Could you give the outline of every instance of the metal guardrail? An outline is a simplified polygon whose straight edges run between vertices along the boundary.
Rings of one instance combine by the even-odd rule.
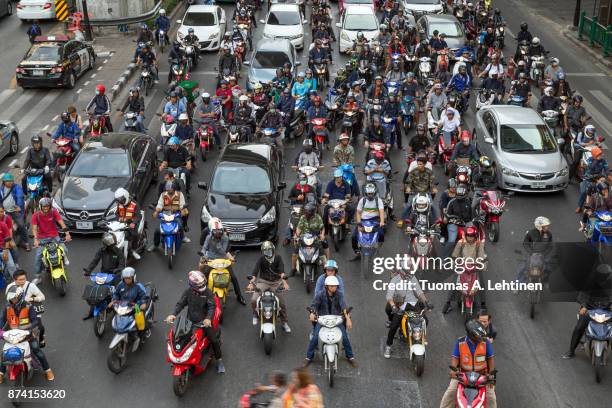
[[[586,16],[586,11],[581,12],[578,28],[578,39],[583,41],[583,35],[588,34],[588,42],[590,47],[594,47],[596,43],[601,46],[604,57],[608,57],[612,52],[612,24],[605,27],[598,23],[596,15],[591,18]]]
[[[157,14],[162,5],[162,0],[160,0],[151,11],[148,12],[139,16],[122,18],[112,19],[90,19],[88,23],[92,26],[112,26],[133,24],[149,20]]]

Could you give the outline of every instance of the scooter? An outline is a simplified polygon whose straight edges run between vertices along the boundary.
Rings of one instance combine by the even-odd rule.
[[[27,198],[25,204],[25,219],[28,219],[28,215],[30,215],[37,211],[38,207],[38,203],[43,196],[48,193],[44,180],[44,176],[46,169],[37,169],[29,168],[25,170],[27,192],[26,190]]]
[[[206,161],[209,154],[211,150],[213,142],[213,127],[209,124],[203,124],[197,129],[198,144],[200,152],[200,157],[202,161]],[[228,133],[231,135],[231,132]]]
[[[331,229],[330,233],[335,251],[338,252],[340,244],[345,239],[345,230],[347,223],[346,217],[347,213],[346,212],[347,200],[337,199],[333,199],[328,202],[329,210],[328,222]]]
[[[555,136],[557,133],[557,127],[559,123],[560,116],[560,112],[559,111],[551,110],[546,110],[541,112],[541,116],[544,121],[552,131]]]
[[[411,237],[410,253],[417,263],[418,267],[422,270],[427,269],[427,261],[432,255],[434,247],[433,244],[433,238],[440,235],[440,233],[434,229],[430,229],[428,225],[428,221],[426,220],[418,220],[416,225],[408,232]],[[429,215],[423,215],[423,217],[429,217]]]
[[[487,385],[496,383],[494,376],[498,370],[495,370],[490,373],[492,377],[476,372],[459,372],[458,368],[450,366],[450,369],[457,372],[457,378],[458,382],[456,398],[456,407],[487,407],[486,390]]]
[[[341,117],[341,112],[337,109],[342,106],[343,102],[342,97],[343,99],[344,94],[342,92],[338,92],[335,88],[330,88],[327,94],[325,102],[326,107],[328,111],[328,117],[327,126],[329,131],[333,131],[337,122]]]
[[[137,315],[143,313],[137,306],[125,301],[120,301],[113,303],[113,307],[115,314],[112,321],[112,327],[115,334],[109,346],[110,353],[107,359],[107,366],[111,372],[118,374],[124,369],[127,362],[127,355],[129,351],[136,352],[140,346],[141,342],[141,337],[138,331],[147,330],[149,332],[154,320],[154,305],[158,298],[155,287],[151,284],[147,282],[145,289],[150,299],[144,312],[144,321],[137,323]],[[139,323],[143,326],[138,327]]]
[[[395,143],[397,137],[401,137],[401,134],[397,136],[396,128],[397,118],[384,115],[381,121],[381,125],[385,132],[385,133],[389,132],[391,136],[389,142],[392,147]]]
[[[189,80],[190,76],[190,73],[186,64],[175,59],[171,61],[171,67],[170,74],[168,77],[168,82],[169,84],[173,82],[176,84],[180,84],[181,82]]]
[[[124,117],[124,130],[126,131],[139,132],[137,118],[137,113],[133,112],[127,112]]]
[[[101,272],[93,273],[89,276],[92,283],[86,286],[83,294],[83,298],[88,304],[92,308],[94,333],[96,337],[101,338],[105,332],[108,315],[112,312],[108,309],[114,290],[112,283],[114,278],[113,274]]]
[[[302,166],[297,169],[297,171],[307,177],[307,184],[316,190],[318,182],[317,173],[319,169],[317,167],[309,166]]]
[[[227,144],[236,144],[249,143],[247,129],[249,125],[230,125],[228,129],[228,135]]]
[[[595,376],[597,384],[601,382],[603,375],[603,369],[606,366],[612,343],[612,312],[606,308],[591,309],[587,312],[590,319],[585,335],[586,341],[584,347],[585,351],[590,358],[595,369]]]
[[[485,107],[493,105],[498,95],[490,89],[483,89],[481,88],[476,91],[478,91],[476,99],[476,109],[477,111]]]
[[[428,82],[431,76],[431,61],[430,57],[419,57],[418,81],[421,85],[425,86]]]
[[[215,296],[219,299],[219,303],[224,311],[227,304],[227,298],[230,288],[231,277],[229,272],[229,268],[232,264],[232,260],[220,258],[206,261],[206,265],[211,269],[208,276],[208,287]],[[220,318],[220,324],[223,320],[223,313]],[[199,263],[203,263],[201,259]]]
[[[60,137],[53,140],[53,143],[56,144],[57,148],[54,154],[55,162],[56,160],[55,166],[58,182],[62,183],[66,172],[68,168],[74,159],[75,155],[72,146],[72,140],[64,137]]]
[[[460,303],[461,307],[460,310],[465,322],[466,322],[474,318],[476,312],[474,305],[475,298],[479,290],[476,284],[478,281],[478,274],[474,265],[465,265],[463,272],[455,271],[458,274],[457,281],[458,286],[462,288],[460,291],[461,295],[461,299]]]
[[[402,99],[401,105],[402,113],[402,121],[404,129],[404,133],[407,135],[409,130],[412,128],[416,109],[416,101],[414,97],[409,95],[405,95]]]
[[[311,118],[312,130],[314,135],[313,140],[313,146],[318,155],[320,163],[322,160],[323,152],[325,149],[325,142],[328,138],[327,119],[325,118]]]
[[[166,115],[162,121],[160,130],[160,134],[161,140],[157,147],[157,154],[159,162],[163,161],[163,153],[169,139],[175,135],[177,124],[173,116],[171,115]]]
[[[612,245],[612,212],[602,210],[593,212],[589,218],[589,224],[587,228],[585,228],[585,235],[587,240],[601,252],[602,252],[608,247]]]
[[[165,31],[160,29],[157,33],[157,41],[161,55],[162,53],[163,55],[165,47],[169,44],[167,44],[166,35],[167,35]]]
[[[256,312],[260,321],[259,337],[262,339],[265,353],[267,355],[271,355],[273,344],[274,339],[276,339],[276,324],[280,314],[280,301],[274,292],[270,290],[261,291],[257,286],[254,291],[260,294],[256,302]],[[276,291],[278,292],[282,291],[282,286]],[[251,279],[252,275],[247,278]]]
[[[498,191],[483,191],[480,203],[480,209],[485,213],[485,224],[484,226],[488,240],[493,243],[499,241],[500,229],[500,218],[504,211],[506,202],[503,195]]]
[[[537,87],[540,83],[543,80],[544,74],[545,63],[543,54],[538,56],[531,56],[531,65],[530,77]]]
[[[2,332],[2,335],[5,342],[3,347],[1,364],[6,366],[6,373],[8,380],[12,382],[11,388],[15,393],[26,392],[25,386],[27,382],[31,381],[35,370],[40,370],[41,366],[35,355],[31,351],[29,342],[29,338],[31,334],[29,330],[13,329]],[[20,405],[19,397],[11,400],[14,406]]]
[[[542,290],[537,289],[537,284],[542,284],[543,282],[545,270],[545,264],[542,253],[538,252],[534,252],[529,257],[527,264],[527,276],[529,283],[534,284],[532,289],[528,293],[530,309],[530,318],[534,320],[535,314],[535,309],[537,304],[541,303],[542,299]]]
[[[354,143],[357,138],[357,122],[359,115],[359,111],[355,109],[356,110],[349,110],[345,111],[343,116],[341,133],[347,133],[350,137],[350,142]]]
[[[379,243],[379,222],[375,220],[362,220],[358,230],[358,235],[357,239],[358,245],[361,255],[361,273],[364,279],[369,279],[373,266],[373,261],[378,251]]]
[[[450,163],[452,154],[455,148],[457,141],[457,131],[450,133],[450,143],[446,143],[444,134],[441,128],[433,129],[437,135],[438,144],[437,142],[438,150],[437,155],[439,163],[443,165],[445,169],[446,174],[448,175],[448,164]]]
[[[182,215],[178,212],[174,213],[168,212],[163,212],[158,215],[160,221],[160,232],[161,240],[164,250],[164,256],[168,256],[168,265],[169,269],[173,268],[174,257],[180,248],[182,243],[182,232],[178,230],[178,224],[176,220]]]
[[[423,309],[419,312],[409,311],[404,312],[401,322],[401,333],[406,342],[409,349],[409,360],[414,370],[417,377],[422,376],[424,369],[427,341],[426,342],[427,324],[424,317],[425,309]]]
[[[303,233],[299,238],[299,244],[297,268],[298,273],[302,273],[304,282],[306,286],[306,291],[309,295],[313,290],[319,274],[320,264],[323,257],[320,256],[320,245],[319,238],[315,235],[309,232],[307,233]]]
[[[44,244],[42,250],[42,262],[43,266],[50,274],[52,285],[62,297],[66,294],[67,277],[66,275],[64,261],[65,263],[65,257],[63,248],[57,243],[53,241],[51,241]]]
[[[187,316],[187,312],[184,311],[177,316],[169,333],[167,339],[167,361],[172,364],[173,390],[176,396],[181,397],[185,394],[188,388],[192,377],[198,376],[205,372],[213,358],[213,353],[210,340],[204,334],[201,323],[192,323]],[[212,326],[219,340],[221,337],[221,331],[219,327],[220,319],[222,313],[218,298],[215,297],[215,312],[212,322]]]
[[[101,227],[115,236],[116,247],[122,251],[126,262],[132,259],[131,243],[126,238],[126,232],[130,229],[127,223],[116,221],[105,222],[101,223]],[[135,249],[137,253],[142,254],[146,248],[148,240],[145,225],[145,215],[143,210],[141,210],[141,218],[139,223],[136,227],[136,231],[138,239]]]
[[[314,62],[314,71],[316,75],[317,85],[317,90],[322,92],[327,82],[326,77],[327,69],[327,60],[316,59]]]
[[[154,84],[152,76],[151,67],[147,64],[143,64],[141,71],[139,87],[144,90],[145,97],[147,97]]]

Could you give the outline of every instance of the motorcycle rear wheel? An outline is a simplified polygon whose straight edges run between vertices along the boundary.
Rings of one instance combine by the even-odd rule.
[[[266,355],[270,355],[272,351],[273,341],[273,334],[271,333],[265,333],[263,334],[263,338],[264,350]]]
[[[603,370],[605,366],[605,362],[604,364],[605,358],[605,349],[600,357],[595,357],[594,361],[596,382],[599,383],[602,381],[603,375]]]
[[[413,364],[416,376],[418,377],[422,376],[423,372],[424,372],[425,356],[423,355],[415,355],[413,359]]]
[[[370,276],[371,265],[372,257],[369,255],[363,255],[362,253],[361,260],[361,270],[363,278],[367,280]]]
[[[335,252],[339,252],[340,236],[340,232],[336,233],[338,234],[332,232],[332,238]]]
[[[500,229],[499,223],[495,222],[491,222],[487,224],[487,237],[489,241],[493,243],[498,242],[499,239]]]
[[[21,371],[17,378],[13,381],[13,384],[12,389],[15,390],[24,390],[25,388],[25,371]],[[21,401],[18,399],[11,401],[13,406],[21,406]],[[18,396],[22,394],[18,391]]]
[[[59,277],[61,278],[53,279],[52,277],[52,283],[54,287],[62,298],[66,295],[66,281],[64,277]]]
[[[190,370],[186,370],[179,376],[173,376],[173,390],[174,394],[178,397],[182,397],[186,392],[189,385],[190,378],[190,374],[191,374]]]

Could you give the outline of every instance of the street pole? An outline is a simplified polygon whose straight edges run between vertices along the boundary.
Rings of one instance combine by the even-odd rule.
[[[87,4],[87,0],[82,0],[83,20],[84,20],[85,28],[85,39],[88,41],[92,41],[93,39],[89,18]]]
[[[581,0],[576,0],[575,12],[574,13],[573,25],[574,27],[578,27],[581,8]]]

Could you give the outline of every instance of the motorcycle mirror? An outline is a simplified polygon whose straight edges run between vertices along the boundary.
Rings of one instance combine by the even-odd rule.
[[[198,182],[198,188],[203,190],[207,190],[208,188],[207,183],[205,182]]]
[[[302,65],[302,62],[301,61],[297,61],[296,60],[295,65],[298,66]]]
[[[304,20],[303,23],[304,24],[309,24],[308,20]]]
[[[177,25],[178,24],[182,24],[182,20],[181,19],[177,19],[179,20],[176,20]]]
[[[265,20],[261,19],[258,21],[262,24],[266,24]]]
[[[142,166],[137,168],[136,172],[142,174],[142,173],[146,173],[147,172],[147,168],[144,166]]]
[[[337,24],[336,22],[336,27],[338,28],[342,28],[342,24],[338,22]]]
[[[561,138],[559,138],[558,137],[557,142],[559,145],[563,145],[565,143],[565,139]]]
[[[280,182],[277,188],[279,190],[285,189],[286,187],[286,183],[284,182]]]

